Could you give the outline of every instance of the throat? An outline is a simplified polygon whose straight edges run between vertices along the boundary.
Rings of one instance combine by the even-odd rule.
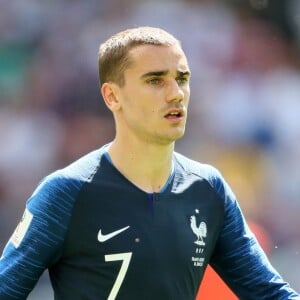
[[[171,171],[160,177],[158,175],[154,176],[153,180],[151,180],[150,176],[144,175],[145,176],[140,176],[129,178],[131,177],[126,176],[130,181],[140,189],[150,194],[156,193],[160,193],[165,191],[171,182],[173,178],[174,174],[173,168],[172,167]]]
[[[113,143],[108,150],[108,154],[111,162],[122,175],[140,189],[148,193],[156,193],[161,191],[169,181],[174,169],[172,160],[173,156],[173,148],[157,149],[161,147],[155,147],[156,149],[152,149],[152,147],[146,147],[146,149],[136,151],[137,147],[132,147],[129,149],[124,149],[124,147],[115,147]],[[156,151],[158,150],[165,150],[163,151]]]

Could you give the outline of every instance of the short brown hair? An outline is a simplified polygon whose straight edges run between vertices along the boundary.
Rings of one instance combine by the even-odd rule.
[[[108,81],[114,82],[121,86],[123,86],[125,82],[124,77],[124,71],[133,63],[127,53],[133,48],[140,45],[146,45],[169,46],[177,44],[180,45],[180,42],[174,36],[162,29],[153,27],[138,27],[125,30],[114,35],[102,44],[100,46],[98,56],[99,77],[100,85]]]

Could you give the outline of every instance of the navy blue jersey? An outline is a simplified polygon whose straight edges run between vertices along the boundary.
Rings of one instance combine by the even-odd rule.
[[[35,285],[44,270],[48,269],[56,300],[97,299],[122,299],[191,300],[195,298],[206,267],[209,262],[241,299],[300,299],[297,295],[272,267],[253,235],[249,230],[233,193],[217,170],[211,166],[198,163],[175,152],[173,159],[173,171],[168,182],[161,192],[150,194],[140,189],[128,180],[114,167],[107,154],[106,146],[83,157],[69,166],[50,175],[43,180],[28,201],[23,218],[5,248],[0,261],[0,299],[25,299]]]

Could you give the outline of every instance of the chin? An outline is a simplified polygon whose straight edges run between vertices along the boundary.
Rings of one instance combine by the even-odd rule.
[[[184,136],[184,132],[180,132],[182,133],[179,133],[167,136],[160,137],[160,141],[159,143],[163,145],[167,145],[175,142],[178,140],[179,140]]]
[[[174,141],[181,139],[184,135],[185,131],[185,128],[183,128],[179,130],[174,134]]]

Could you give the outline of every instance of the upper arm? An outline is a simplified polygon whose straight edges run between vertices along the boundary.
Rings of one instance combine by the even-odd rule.
[[[56,261],[59,257],[62,246],[71,214],[72,207],[79,187],[74,183],[65,179],[54,177],[46,180],[40,185],[27,202],[25,211],[23,217],[5,248],[0,261],[0,299],[25,299],[35,285],[44,270]]]
[[[232,191],[221,176],[215,182],[218,192],[225,202],[225,214],[223,227],[219,236],[214,254],[211,260],[211,265],[219,274],[222,278],[241,299],[296,299],[297,295],[281,277],[275,269],[271,265],[266,255],[260,246],[256,238],[249,228],[237,201]]]

